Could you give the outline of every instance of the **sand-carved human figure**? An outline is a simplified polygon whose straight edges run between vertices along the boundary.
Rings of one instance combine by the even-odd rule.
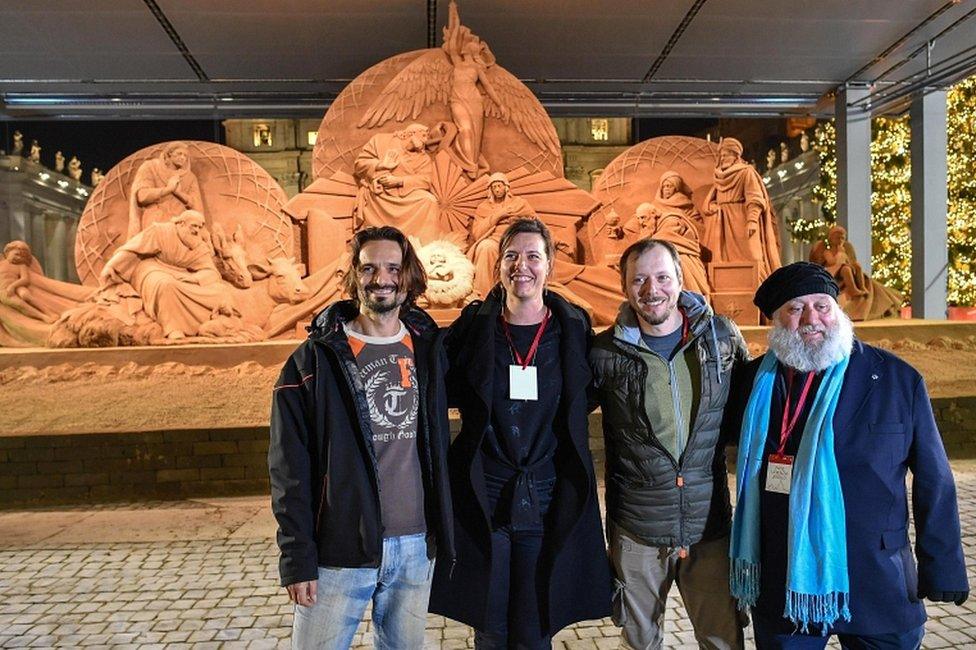
[[[410,124],[404,129],[391,133],[383,133],[373,136],[363,147],[355,161],[355,176],[359,185],[356,207],[356,227],[392,225],[426,243],[438,237],[439,202],[431,192],[433,164],[427,149],[428,128],[420,124]]]
[[[703,230],[702,219],[691,198],[691,191],[678,172],[668,170],[661,175],[657,192],[652,203],[654,227],[650,236],[656,239],[665,240],[673,244],[678,251],[683,278],[684,288],[709,297],[710,287],[703,260],[700,240]]]
[[[733,138],[724,138],[719,145],[718,164],[714,171],[713,185],[705,198],[706,218],[704,245],[710,253],[713,262],[733,262],[748,261],[756,263],[759,283],[773,271],[781,266],[777,228],[768,193],[758,172],[741,157],[743,150],[741,143]]]
[[[839,303],[852,320],[867,320],[897,315],[904,298],[900,293],[874,280],[865,273],[857,260],[853,246],[847,239],[847,230],[840,226],[834,226],[828,232],[827,239],[817,242],[812,249],[809,257],[810,261],[824,266],[838,282],[841,293],[838,297]]]
[[[5,245],[0,263],[0,346],[17,346],[44,345],[52,325],[64,311],[76,306],[92,294],[91,288],[47,278],[31,252],[29,245],[25,241],[15,240]]]
[[[592,231],[591,242],[594,258],[597,264],[611,268],[618,268],[621,255],[628,245],[626,238],[627,232],[618,213],[613,208],[603,216],[602,223],[591,221],[591,227]]]
[[[472,243],[468,249],[468,256],[475,265],[475,292],[482,297],[487,294],[496,282],[494,275],[498,260],[500,239],[506,228],[517,219],[521,217],[537,218],[537,213],[525,199],[514,195],[511,191],[510,183],[505,173],[497,172],[489,177],[487,198],[477,206],[472,224]]]
[[[636,207],[634,214],[623,226],[625,232],[632,238],[641,239],[651,237],[656,228],[656,220],[659,215],[652,202],[643,202]]]
[[[448,23],[443,30],[444,43],[440,49],[430,49],[410,63],[391,80],[357,123],[359,128],[375,128],[392,119],[399,121],[417,118],[421,111],[431,103],[447,101],[452,122],[435,124],[440,150],[445,150],[471,180],[487,173],[488,165],[482,153],[485,119],[490,116],[512,125],[535,144],[558,156],[560,152],[558,137],[550,120],[538,111],[536,99],[519,80],[495,63],[495,57],[486,43],[460,22],[456,2],[449,3]]]
[[[104,178],[104,175],[99,167],[95,167],[91,172],[90,179],[90,183],[93,188],[98,186]]]
[[[36,163],[40,163],[41,147],[36,139],[32,140],[29,152],[28,159],[32,162]]]
[[[481,90],[498,106],[500,117],[507,122],[509,118],[509,111],[495,91],[487,71],[496,61],[487,45],[467,28],[461,25],[456,4],[452,2],[449,6],[448,24],[444,29],[444,41],[442,48],[450,59],[453,68],[449,104],[452,120],[457,128],[457,135],[451,150],[456,161],[472,179],[487,170],[487,163],[480,153],[484,127],[485,103]]]
[[[63,173],[65,169],[66,160],[61,150],[57,150],[55,154],[54,170],[59,173]]]
[[[229,286],[223,283],[214,262],[212,248],[203,235],[205,224],[203,215],[197,211],[187,210],[163,223],[154,223],[128,241],[113,254],[101,272],[100,283],[102,288],[126,282],[134,288],[141,298],[145,312],[161,326],[163,337],[173,340],[196,335],[201,324],[211,319],[211,315],[232,309]]]
[[[203,213],[203,203],[198,179],[191,169],[188,147],[179,141],[168,145],[158,157],[147,160],[141,164],[130,187],[127,238],[131,238],[153,223],[166,222],[188,209]]]
[[[15,130],[12,136],[12,146],[11,151],[12,155],[18,156],[22,156],[24,148],[23,134],[19,130]]]
[[[11,307],[32,318],[52,324],[59,317],[57,311],[48,308],[44,301],[37,296],[31,277],[37,273],[32,272],[31,263],[33,258],[29,245],[22,241],[16,240],[5,245],[3,258],[0,262],[0,303]]]

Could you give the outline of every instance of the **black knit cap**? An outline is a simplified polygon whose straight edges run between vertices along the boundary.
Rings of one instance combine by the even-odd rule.
[[[758,288],[753,301],[767,318],[771,318],[773,313],[781,306],[793,298],[813,294],[826,294],[836,299],[839,292],[838,286],[828,271],[819,264],[801,261],[784,266],[771,273]]]

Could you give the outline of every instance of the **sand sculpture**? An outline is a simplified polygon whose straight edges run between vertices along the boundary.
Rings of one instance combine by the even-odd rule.
[[[588,221],[589,247],[584,260],[593,264],[606,263],[607,251],[631,243],[641,237],[658,236],[674,243],[681,254],[683,272],[688,286],[708,296],[715,310],[732,318],[740,324],[759,324],[759,313],[751,301],[761,277],[780,265],[775,216],[772,212],[762,181],[755,169],[740,159],[741,145],[731,137],[723,140],[722,146],[706,140],[682,136],[664,136],[638,143],[624,152],[608,165],[594,188],[593,196],[603,204]],[[611,211],[624,216],[624,240],[617,241],[608,236],[613,231],[606,226]],[[751,223],[758,224],[750,240]]]
[[[166,222],[185,210],[203,211],[203,203],[198,180],[191,168],[187,146],[181,142],[173,142],[166,145],[158,156],[144,161],[139,167],[131,184],[127,238],[132,238],[153,223]]]
[[[679,173],[669,169],[661,175],[656,193],[652,202],[639,205],[631,224],[635,222],[641,237],[651,237],[668,241],[674,245],[680,257],[684,288],[709,297],[711,291],[703,260],[700,240],[704,232],[704,221],[691,199],[691,192]]]
[[[15,130],[12,136],[12,143],[11,154],[17,156],[21,156],[23,152],[24,148],[23,134],[19,130]]]
[[[374,226],[393,225],[425,242],[435,240],[439,234],[438,221],[439,211],[437,198],[431,192],[433,163],[427,150],[428,127],[418,124],[411,124],[402,130],[374,135],[361,150],[355,161],[355,177],[358,182],[355,228]]]
[[[495,283],[494,273],[498,261],[500,240],[505,229],[516,219],[520,217],[537,218],[537,213],[526,200],[513,194],[507,176],[503,173],[497,172],[489,176],[487,198],[477,205],[471,231],[471,243],[468,249],[468,257],[473,261],[475,271],[474,288],[479,295],[485,295]]]
[[[905,298],[899,293],[866,275],[857,260],[853,246],[846,238],[846,229],[840,226],[834,226],[828,232],[827,238],[816,243],[810,253],[810,261],[823,265],[835,277],[841,290],[838,302],[852,320],[859,321],[897,316]]]
[[[452,1],[441,47],[396,55],[367,69],[339,94],[322,120],[313,153],[313,183],[290,201],[267,173],[246,156],[218,144],[191,141],[163,143],[136,152],[109,171],[94,190],[79,224],[75,257],[80,279],[94,294],[60,316],[47,343],[56,347],[245,340],[294,335],[321,307],[342,296],[342,275],[348,265],[348,241],[355,230],[370,225],[395,224],[415,240],[431,279],[430,290],[421,300],[442,323],[450,322],[462,305],[481,296],[492,285],[499,233],[516,216],[537,216],[552,229],[556,251],[551,289],[586,308],[597,326],[612,323],[622,299],[618,271],[620,252],[640,235],[667,238],[678,246],[688,286],[721,300],[727,313],[741,312],[760,278],[779,265],[772,214],[759,175],[740,158],[741,146],[729,138],[721,146],[694,138],[658,138],[633,146],[605,169],[591,195],[563,178],[561,148],[552,121],[530,90],[498,64],[488,45],[463,24]]]
[[[733,138],[725,138],[719,145],[718,162],[714,170],[713,186],[704,199],[706,220],[705,245],[711,253],[713,262],[750,262],[755,263],[760,284],[774,270],[780,266],[778,230],[768,193],[758,172],[741,157],[743,149],[741,143]]]
[[[67,310],[76,306],[91,295],[93,289],[52,279],[46,277],[27,243],[16,239],[5,246],[0,264],[0,347],[27,347],[44,345],[51,331],[53,323]]]
[[[66,160],[61,150],[57,150],[55,154],[55,164],[54,168],[57,173],[63,173],[65,169]]]

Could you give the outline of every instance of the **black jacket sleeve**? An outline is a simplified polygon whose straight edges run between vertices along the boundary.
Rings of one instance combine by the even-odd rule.
[[[277,539],[281,554],[279,567],[282,586],[316,579],[318,575],[317,547],[314,537],[313,488],[312,464],[309,447],[310,437],[309,390],[314,384],[314,374],[305,368],[302,362],[310,351],[306,344],[292,355],[283,368],[275,385],[273,392],[268,459],[271,489],[272,509],[278,524]]]

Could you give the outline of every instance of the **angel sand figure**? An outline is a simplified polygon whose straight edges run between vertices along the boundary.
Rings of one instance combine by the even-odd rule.
[[[44,345],[52,325],[65,310],[76,306],[91,295],[93,289],[52,279],[45,277],[27,242],[16,240],[8,243],[3,250],[3,256],[0,260],[0,346],[15,346]]]
[[[810,252],[809,261],[823,265],[838,282],[841,292],[838,300],[844,310],[852,320],[868,320],[898,315],[904,297],[898,292],[869,277],[857,261],[854,249],[846,237],[846,229],[840,226],[834,226],[828,232],[827,238],[816,243]]]
[[[140,166],[131,185],[130,191],[127,239],[130,239],[153,223],[165,222],[187,210],[203,211],[203,202],[198,179],[191,169],[187,145],[180,142],[171,142],[159,156],[145,161]]]
[[[490,166],[482,154],[485,117],[494,117],[507,124],[511,123],[535,144],[558,156],[560,149],[558,137],[550,120],[536,109],[537,100],[519,80],[495,63],[495,57],[486,43],[461,24],[456,3],[449,3],[449,20],[443,31],[444,43],[440,49],[430,49],[409,64],[390,81],[356,125],[360,128],[375,128],[394,118],[398,122],[417,118],[425,107],[437,101],[446,102],[450,110],[452,123],[437,123],[432,130],[439,145],[463,171],[472,180],[486,173]]]

